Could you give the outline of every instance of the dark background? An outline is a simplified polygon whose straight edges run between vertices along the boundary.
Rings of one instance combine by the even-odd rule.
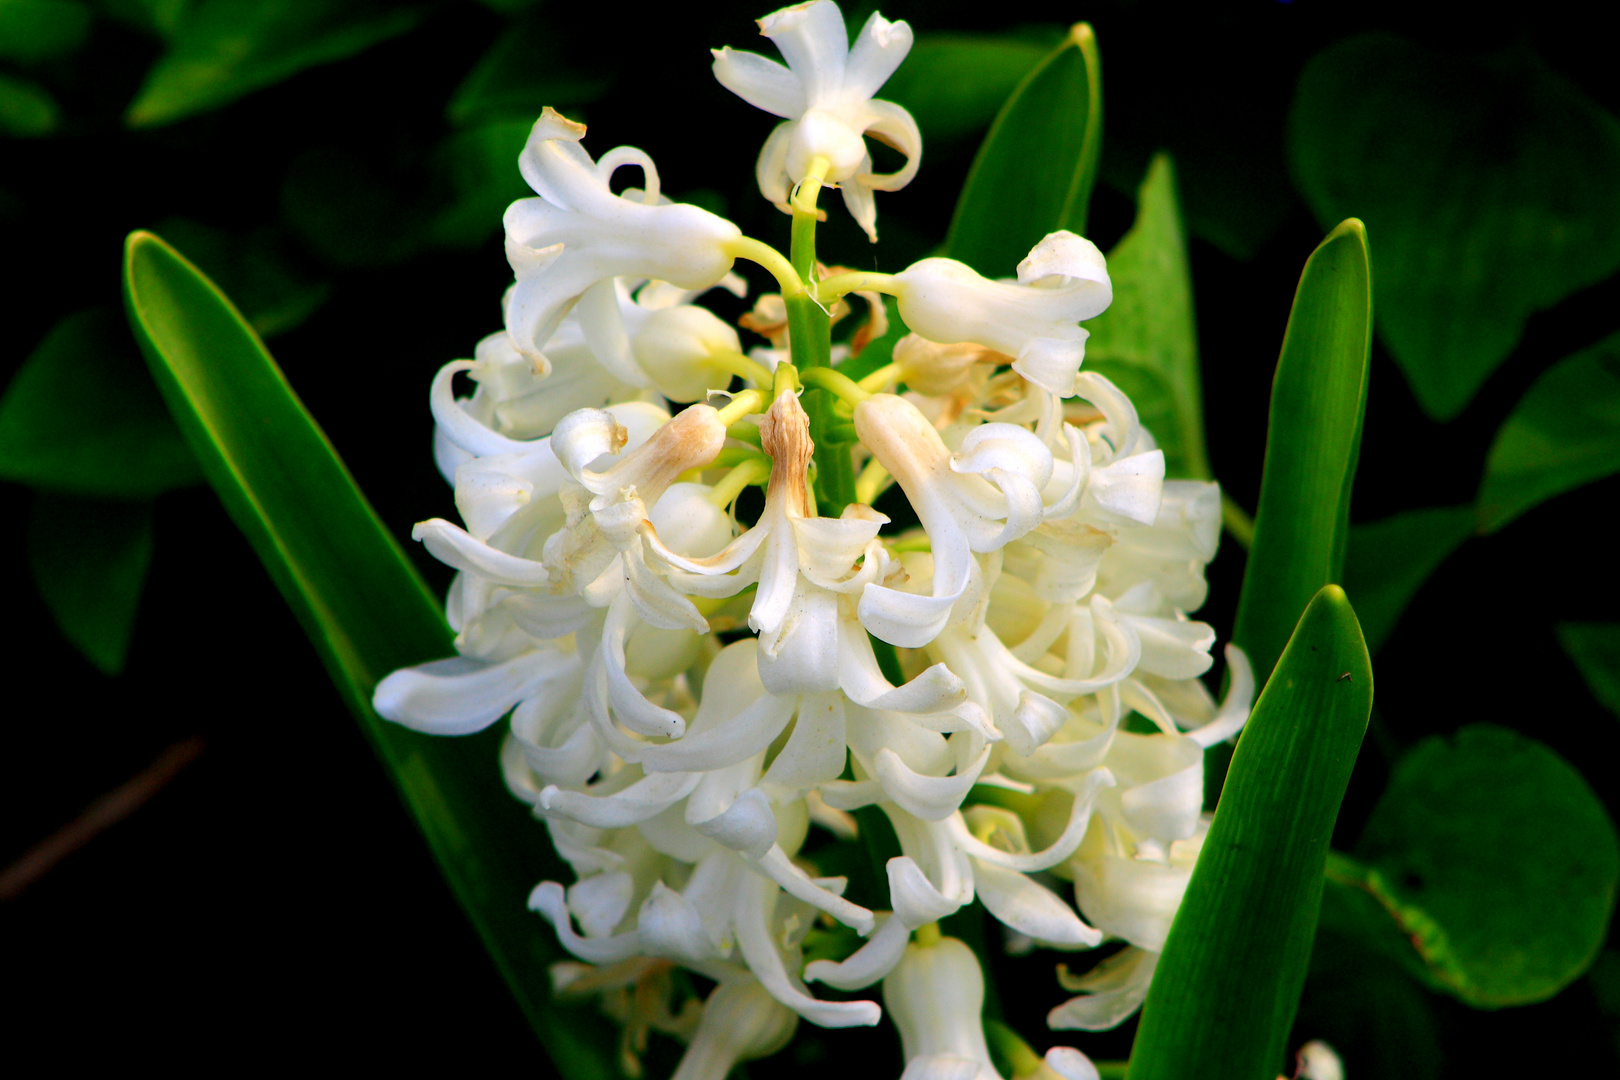
[[[158,500],[155,556],[125,673],[103,676],[62,639],[24,569],[22,526],[32,492],[6,484],[7,707],[0,775],[0,864],[9,863],[185,738],[200,738],[202,754],[134,814],[89,842],[0,909],[8,1043],[68,1066],[148,1060],[192,1068],[334,1060],[382,1068],[444,1064],[551,1069],[293,619],[208,489],[177,491]],[[0,142],[7,280],[0,346],[9,373],[64,314],[116,303],[123,236],[179,214],[237,234],[270,227],[295,264],[332,288],[314,317],[270,342],[279,361],[380,512],[437,588],[449,575],[407,540],[411,523],[453,508],[430,460],[426,389],[433,371],[499,325],[498,298],[511,277],[494,227],[475,248],[413,244],[339,257],[288,220],[288,174],[346,156],[393,197],[362,204],[361,233],[406,238],[435,197],[431,152],[449,131],[443,104],[506,25],[507,16],[471,2],[439,5],[415,31],[173,126],[131,133],[120,118],[162,45],[117,20],[98,18],[88,50],[49,76],[71,122],[52,139]],[[1299,269],[1323,232],[1292,191],[1283,155],[1283,120],[1301,65],[1323,46],[1367,29],[1387,29],[1461,55],[1520,39],[1607,109],[1620,106],[1608,38],[1568,9],[1534,5],[1509,24],[1431,7],[1296,3],[882,6],[918,30],[999,31],[1086,18],[1097,28],[1105,69],[1105,157],[1090,232],[1105,251],[1131,224],[1131,193],[1153,149],[1176,152],[1189,217],[1211,457],[1224,488],[1251,510],[1258,494],[1270,376]],[[1426,735],[1485,720],[1544,740],[1581,770],[1615,815],[1620,726],[1592,700],[1550,631],[1555,621],[1615,619],[1614,535],[1600,520],[1620,491],[1614,478],[1551,501],[1495,536],[1469,542],[1426,586],[1377,660],[1378,710],[1335,839],[1350,844],[1398,752]],[[752,163],[771,122],[706,77],[709,46],[771,50],[754,33],[755,5],[549,5],[562,63],[615,74],[609,91],[584,109],[593,154],[624,142],[649,150],[676,198],[695,191],[755,236],[785,245],[786,221],[753,190]],[[1486,447],[1513,403],[1549,364],[1614,329],[1620,286],[1611,280],[1532,318],[1522,344],[1458,421],[1427,421],[1382,348],[1376,346],[1354,519],[1472,501]],[[1330,964],[1318,963],[1298,1030],[1344,1043],[1353,1077],[1379,1075],[1388,1061],[1443,1075],[1550,1073],[1583,1059],[1620,1069],[1613,1032],[1587,979],[1545,1004],[1488,1014],[1415,990],[1437,1019],[1433,1032],[1378,1051],[1353,1047],[1377,1036]],[[836,209],[822,252],[895,271],[938,243],[973,152],[973,141],[928,147],[918,180],[879,200],[883,243],[869,247]],[[999,979],[1007,1012],[1036,1047],[1071,1041],[1099,1058],[1125,1057],[1131,1028],[1105,1036],[1045,1032],[1038,1018],[1063,999],[1046,957],[1007,963]],[[900,1071],[888,1027],[804,1042],[757,1075],[832,1064],[879,1076]],[[1264,211],[1248,254],[1209,241],[1199,210],[1235,190]],[[1212,601],[1202,614],[1227,639],[1244,563],[1230,540],[1211,569]]]

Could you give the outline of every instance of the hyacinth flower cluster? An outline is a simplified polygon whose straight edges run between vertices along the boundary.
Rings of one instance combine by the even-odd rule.
[[[1083,366],[1085,328],[1112,299],[1105,259],[1090,241],[1065,231],[1045,236],[1004,281],[941,257],[889,274],[825,269],[813,251],[821,188],[836,187],[859,226],[876,239],[876,192],[903,188],[920,164],[921,137],[906,110],[874,97],[911,48],[911,29],[873,14],[851,45],[838,7],[822,0],[770,14],[759,23],[787,63],[721,48],[714,75],[741,98],[782,118],[758,158],[759,191],[793,218],[786,256],[709,211],[663,197],[653,160],[630,146],[591,156],[581,126],[548,109],[536,123],[518,165],[535,194],[506,211],[506,249],[516,280],[504,299],[504,326],[434,378],[435,453],[461,521],[424,520],[413,535],[457,573],[446,604],[459,655],[393,673],[375,691],[379,714],[422,732],[465,735],[511,717],[500,763],[510,792],[531,804],[576,880],[539,882],[528,901],[577,960],[552,972],[560,991],[603,994],[625,1027],[627,1066],[651,1029],[688,1043],[677,1077],[721,1079],[737,1063],[779,1050],[801,1019],[828,1028],[876,1024],[886,1010],[903,1037],[907,1077],[995,1078],[980,1020],[985,985],[978,957],[937,923],[976,901],[1004,927],[1008,947],[1080,951],[1118,940],[1124,947],[1063,986],[1075,996],[1048,1015],[1054,1029],[1106,1030],[1139,1008],[1210,821],[1202,809],[1204,749],[1237,733],[1247,718],[1254,684],[1244,655],[1228,647],[1229,691],[1218,704],[1198,678],[1211,668],[1214,631],[1187,616],[1203,604],[1221,518],[1216,485],[1165,479],[1164,457],[1123,392]],[[859,906],[803,852],[812,829],[849,841],[879,814],[900,844],[886,864],[887,906]],[[777,283],[734,328],[697,301],[715,287],[745,294],[737,259],[761,265]],[[840,370],[898,316],[908,330],[887,362],[854,378]],[[1097,1075],[1080,1051],[1056,1047],[1033,1071],[1067,1077]],[[677,1001],[669,973],[678,966],[714,984],[703,1004]],[[904,168],[875,176],[866,138],[899,150]],[[614,193],[609,180],[624,165],[640,170],[643,186]],[[832,345],[832,321],[864,314],[848,341]]]

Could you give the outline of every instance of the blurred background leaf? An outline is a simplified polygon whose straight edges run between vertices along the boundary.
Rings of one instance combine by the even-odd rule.
[[[171,217],[160,223],[159,232],[188,253],[198,266],[232,298],[259,336],[268,338],[300,326],[331,296],[331,285],[304,271],[278,228],[268,225],[242,235],[185,218]]]
[[[1475,531],[1476,517],[1473,506],[1417,510],[1351,528],[1344,570],[1345,589],[1355,602],[1369,649],[1375,656],[1394,629],[1406,607],[1435,569]]]
[[[1306,65],[1289,121],[1291,161],[1301,191],[1323,227],[1349,214],[1359,215],[1378,239],[1375,273],[1380,333],[1426,413],[1439,421],[1456,417],[1519,341],[1527,317],[1620,270],[1620,123],[1521,46],[1473,60],[1453,58],[1389,35],[1368,35],[1335,44]]]
[[[35,497],[28,525],[28,561],[35,583],[62,634],[102,673],[115,676],[123,669],[153,548],[153,506],[147,501],[120,501],[41,493]]]
[[[414,28],[429,10],[426,4],[391,4],[380,0],[202,0],[177,21],[167,53],[151,70],[125,117],[131,127],[150,127],[169,123],[225,105],[248,93],[277,83],[307,68],[341,60]]]
[[[1433,986],[1477,1007],[1496,1008],[1547,1000],[1585,972],[1596,957],[1606,936],[1620,878],[1620,844],[1605,809],[1578,772],[1545,745],[1499,726],[1476,724],[1462,728],[1452,739],[1426,739],[1401,759],[1355,846],[1356,861],[1336,859],[1331,875],[1339,887],[1359,890],[1379,903],[1410,945],[1404,949],[1409,968]],[[1393,938],[1386,934],[1369,942],[1376,951],[1387,951]]]
[[[495,121],[521,119],[528,128],[546,105],[563,110],[594,102],[611,88],[617,76],[613,50],[592,50],[587,54],[569,46],[569,39],[558,19],[542,10],[531,10],[519,16],[496,40],[456,90],[445,108],[448,121],[458,127],[469,127]]]
[[[39,63],[72,53],[82,46],[90,32],[91,14],[86,5],[75,0],[0,0],[0,59],[26,65]]]
[[[63,318],[28,358],[0,398],[0,476],[48,491],[139,500],[201,481],[201,472],[143,367],[127,328],[111,309],[92,309]]]
[[[21,138],[35,138],[51,134],[60,124],[59,107],[51,94],[32,80],[0,72],[0,135]]]
[[[1187,242],[1179,209],[1174,168],[1168,155],[1156,155],[1138,192],[1136,222],[1107,256],[1114,300],[1106,311],[1088,324],[1085,366],[1110,378],[1129,395],[1166,456],[1167,475],[1173,478],[1209,479],[1211,475],[1204,439],[1201,378]]]
[[[1620,623],[1560,623],[1555,628],[1559,642],[1579,670],[1594,698],[1620,717]]]
[[[1479,496],[1479,520],[1482,531],[1493,532],[1549,498],[1620,471],[1620,337],[1619,333],[1554,365],[1537,379],[1502,425],[1489,452]]]

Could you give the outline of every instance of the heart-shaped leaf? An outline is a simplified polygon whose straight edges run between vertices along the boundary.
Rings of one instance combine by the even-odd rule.
[[[1437,420],[1455,417],[1519,341],[1527,317],[1620,270],[1620,123],[1522,48],[1473,61],[1446,56],[1389,35],[1366,35],[1336,44],[1311,60],[1301,77],[1289,122],[1291,162],[1300,191],[1323,225],[1354,213],[1379,238],[1375,271],[1380,333],[1424,410]]]
[[[1364,938],[1375,951],[1404,953],[1408,968],[1433,987],[1482,1009],[1528,1004],[1552,997],[1588,969],[1603,945],[1620,880],[1620,843],[1604,807],[1579,773],[1545,745],[1504,728],[1478,723],[1449,738],[1430,738],[1401,758],[1356,847],[1356,861],[1336,858],[1331,874],[1338,885],[1362,892],[1362,912],[1373,910],[1369,896],[1392,922],[1381,930],[1361,914]]]

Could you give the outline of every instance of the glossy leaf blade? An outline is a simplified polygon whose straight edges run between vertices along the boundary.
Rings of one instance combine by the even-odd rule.
[[[1233,640],[1247,650],[1258,677],[1263,679],[1275,663],[1303,608],[1324,584],[1341,581],[1348,538],[1349,505],[1361,440],[1372,326],[1372,298],[1366,234],[1360,222],[1352,218],[1334,229],[1307,261],[1295,297],[1273,383],[1264,471],[1253,539],[1234,627]]]
[[[1309,604],[1237,744],[1219,805],[1152,982],[1131,1058],[1129,1080],[1269,1080],[1281,1071],[1285,1044],[1305,977],[1320,906],[1329,839],[1369,717],[1373,690],[1370,662],[1354,613],[1340,588],[1327,585]]]
[[[558,955],[547,930],[524,906],[531,885],[560,867],[541,829],[502,786],[497,765],[498,731],[457,739],[436,739],[383,722],[370,708],[375,683],[394,668],[452,654],[450,633],[436,603],[262,345],[227,299],[183,257],[151,233],[135,232],[125,247],[125,293],[129,315],[159,385],[231,516],[247,536],[323,658],[342,696],[379,752],[451,884],[537,1032],[566,1076],[612,1077],[604,1027],[591,1016],[561,1013],[550,1003],[546,967]]]
[[[146,499],[169,490],[199,483],[202,477],[196,459],[178,431],[143,364],[127,328],[112,308],[81,311],[60,321],[21,366],[0,400],[0,477],[47,491],[119,499]]]
[[[1620,471],[1620,336],[1619,332],[1556,363],[1534,382],[1499,429],[1488,456],[1478,499],[1479,527],[1486,532],[1496,531],[1545,500]]]
[[[1352,527],[1344,571],[1344,585],[1357,610],[1369,650],[1375,655],[1397,625],[1406,607],[1431,575],[1475,530],[1475,513],[1471,506],[1424,509],[1403,513],[1381,521]]]
[[[1043,236],[1061,228],[1083,235],[1100,153],[1102,124],[1100,70],[1095,36],[1087,23],[1075,24],[1067,39],[1019,84],[1000,112],[979,151],[958,202],[946,244],[947,253],[989,277],[1007,277]]]
[[[1187,240],[1179,205],[1174,167],[1167,155],[1156,155],[1139,190],[1136,223],[1107,256],[1114,299],[1105,313],[1088,323],[1085,368],[1102,373],[1125,389],[1166,455],[1167,473],[1173,478],[1209,479],[1211,475],[1205,442],[1201,381]]]
[[[1428,738],[1399,761],[1356,846],[1356,861],[1336,858],[1334,877],[1376,900],[1395,932],[1365,937],[1370,948],[1386,952],[1397,941],[1426,983],[1481,1009],[1523,1005],[1549,999],[1581,975],[1597,957],[1606,936],[1620,878],[1620,842],[1601,802],[1576,769],[1545,745],[1504,728],[1477,723],[1448,738]]]
[[[98,670],[114,676],[123,669],[153,548],[152,503],[93,499],[42,493],[36,497],[29,522],[27,541],[28,561],[35,583],[60,631]]]
[[[1378,236],[1377,277],[1380,334],[1427,414],[1439,420],[1457,416],[1518,342],[1528,316],[1620,270],[1620,130],[1620,120],[1548,68],[1522,45],[1472,60],[1449,56],[1390,35],[1374,34],[1343,41],[1319,53],[1303,71],[1289,121],[1291,162],[1301,192],[1323,226],[1354,213]]]
[[[1593,696],[1608,709],[1620,717],[1620,623],[1560,623],[1555,628],[1559,642],[1576,665]]]

